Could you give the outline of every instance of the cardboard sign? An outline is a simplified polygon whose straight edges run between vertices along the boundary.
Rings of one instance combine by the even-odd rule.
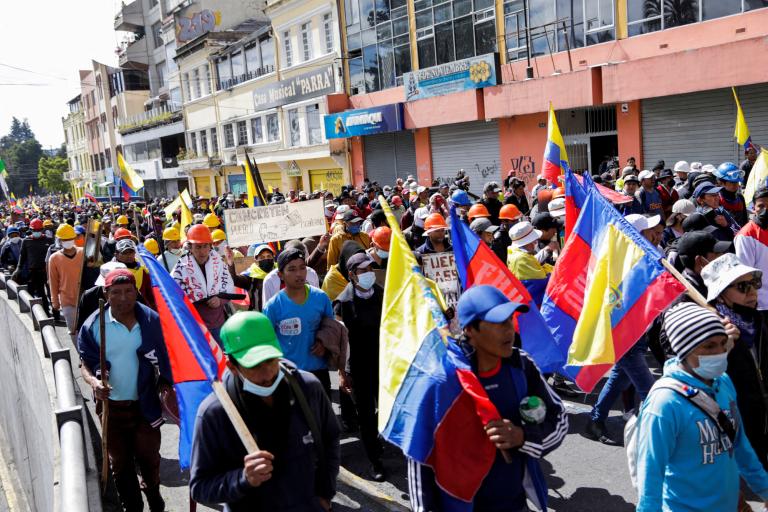
[[[224,212],[228,244],[233,247],[237,247],[270,242],[303,238],[323,234],[327,230],[322,198],[315,200],[278,204],[252,208],[228,209]]]
[[[460,293],[459,278],[456,268],[453,251],[431,254],[424,254],[422,257],[422,266],[424,275],[435,282],[438,286],[445,300],[448,307],[456,308],[458,303]],[[458,332],[458,320],[455,316],[450,325],[451,331]]]

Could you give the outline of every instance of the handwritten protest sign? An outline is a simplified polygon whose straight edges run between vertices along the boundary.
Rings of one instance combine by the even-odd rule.
[[[430,279],[436,282],[446,302],[447,306],[456,308],[459,298],[459,279],[455,263],[453,251],[431,254],[424,254],[422,257],[422,266],[424,275]],[[450,326],[452,332],[458,332],[458,324],[456,316],[451,322]]]
[[[227,209],[224,213],[229,246],[236,247],[260,243],[266,243],[281,240],[300,239],[305,237],[323,234],[326,230],[323,199],[279,204],[252,208]]]

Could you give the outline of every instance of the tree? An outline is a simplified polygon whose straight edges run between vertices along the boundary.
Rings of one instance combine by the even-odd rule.
[[[10,132],[0,139],[0,159],[4,160],[9,174],[8,183],[9,189],[18,195],[27,193],[31,184],[35,184],[38,173],[38,163],[43,154],[42,148],[31,129],[26,119],[22,121],[14,117],[11,123]]]
[[[68,163],[66,158],[58,157],[44,157],[40,158],[38,166],[38,181],[39,185],[51,193],[63,193],[69,191],[69,185],[64,177],[64,173],[68,171]]]
[[[66,143],[62,143],[56,154],[57,157],[67,158],[67,150]]]

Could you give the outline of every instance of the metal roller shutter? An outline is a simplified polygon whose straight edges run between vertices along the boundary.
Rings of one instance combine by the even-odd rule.
[[[745,86],[736,88],[739,98],[752,139],[755,143],[764,146],[768,146],[768,84],[757,84],[755,85]],[[739,149],[738,156],[738,160],[743,160],[743,152]],[[735,107],[731,123],[735,122]]]
[[[430,129],[433,165],[433,177],[452,182],[459,170],[463,169],[470,179],[470,190],[477,194],[481,194],[484,183],[491,181],[501,182],[501,169],[499,135],[497,121],[490,122],[475,122],[438,126]]]
[[[719,89],[710,91],[642,100],[643,158],[644,168],[651,168],[658,160],[664,160],[670,169],[678,160],[695,161],[717,165],[725,161],[738,160],[740,156],[733,138],[736,109],[730,89]],[[749,111],[741,98],[745,113]],[[748,121],[750,129],[754,131],[753,125]]]
[[[395,132],[368,136],[364,136],[364,150],[365,174],[372,182],[378,181],[380,185],[393,185],[397,177],[406,178],[409,174],[416,176],[416,168],[415,145],[412,132],[408,131]]]

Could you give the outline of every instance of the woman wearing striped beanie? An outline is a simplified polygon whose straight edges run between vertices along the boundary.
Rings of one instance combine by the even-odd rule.
[[[768,506],[768,476],[745,435],[736,401],[736,390],[726,373],[729,339],[724,322],[715,312],[685,301],[670,308],[662,319],[672,348],[678,355],[664,363],[664,377],[679,381],[681,390],[655,385],[642,405],[637,422],[637,458],[638,512],[677,511],[737,511],[740,475]],[[691,400],[697,393],[705,393],[718,404],[721,413],[717,423]]]

